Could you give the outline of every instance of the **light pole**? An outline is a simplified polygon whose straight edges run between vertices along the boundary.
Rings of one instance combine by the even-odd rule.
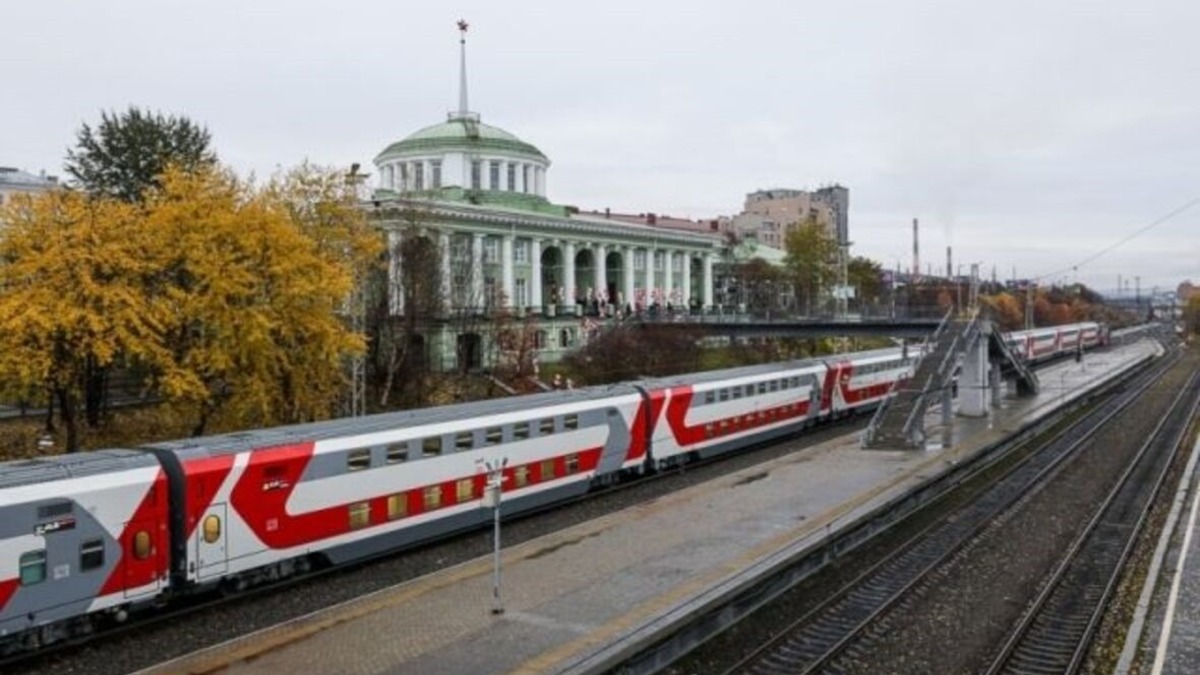
[[[500,529],[503,471],[507,463],[506,456],[497,463],[489,460],[482,462],[487,473],[487,480],[482,502],[482,506],[493,508],[493,588],[491,613],[495,615],[504,614],[504,609],[501,594],[501,556]]]

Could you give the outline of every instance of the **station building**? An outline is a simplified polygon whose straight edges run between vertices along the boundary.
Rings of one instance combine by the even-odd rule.
[[[376,182],[368,209],[388,238],[388,312],[398,321],[420,326],[419,344],[431,369],[450,370],[489,366],[489,326],[499,317],[535,324],[540,362],[552,362],[579,345],[595,322],[641,315],[708,311],[714,303],[714,268],[722,243],[720,234],[658,227],[556,204],[549,199],[550,160],[537,146],[484,121],[467,107],[465,44],[458,107],[442,122],[422,128],[387,146],[374,159]]]

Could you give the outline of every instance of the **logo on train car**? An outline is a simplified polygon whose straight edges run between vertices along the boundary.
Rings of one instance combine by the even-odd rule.
[[[286,489],[290,487],[290,482],[283,478],[272,478],[264,481],[262,485],[262,491],[268,491]]]
[[[72,530],[75,528],[76,522],[74,516],[68,516],[44,523],[40,523],[35,526],[33,531],[35,535],[42,536],[57,532]]]

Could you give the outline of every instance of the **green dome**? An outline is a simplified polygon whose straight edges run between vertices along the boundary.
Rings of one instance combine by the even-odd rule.
[[[453,117],[446,122],[426,127],[389,146],[378,155],[376,162],[399,155],[418,154],[447,150],[482,151],[493,151],[499,154],[518,154],[548,162],[546,156],[534,146],[499,128],[464,117]]]

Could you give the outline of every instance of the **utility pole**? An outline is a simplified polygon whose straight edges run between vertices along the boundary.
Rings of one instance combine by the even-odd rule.
[[[484,492],[482,505],[493,509],[493,588],[491,614],[498,615],[504,613],[501,591],[501,547],[500,530],[503,472],[507,464],[507,457],[495,462],[490,460],[482,462],[488,477]]]
[[[352,275],[352,288],[347,303],[347,309],[351,331],[362,336],[365,332],[366,314],[365,285],[367,280],[363,270],[355,263]],[[365,378],[365,355],[360,353],[352,357],[349,364],[351,385],[351,392],[346,412],[349,417],[364,416],[366,407]],[[354,209],[358,207],[360,182],[367,178],[368,174],[359,173],[360,164],[354,162],[345,177]]]

